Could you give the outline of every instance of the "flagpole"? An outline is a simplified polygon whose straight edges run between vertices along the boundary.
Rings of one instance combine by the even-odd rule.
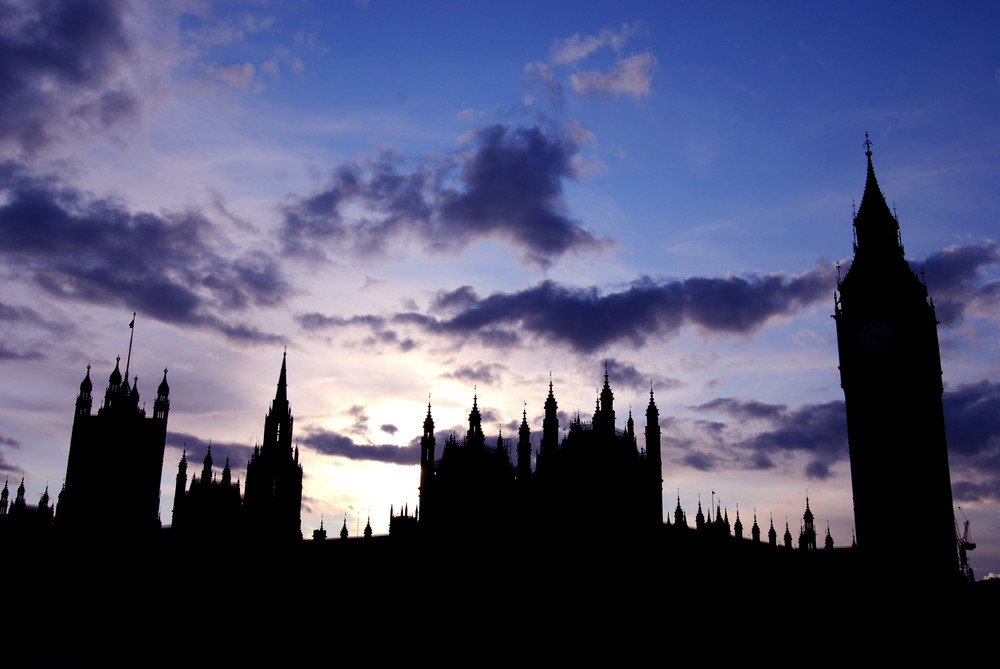
[[[128,384],[131,352],[134,334],[134,327],[136,314],[137,313],[133,312],[133,318],[129,325],[130,331],[130,342],[128,352],[125,376],[125,382],[127,386]]]

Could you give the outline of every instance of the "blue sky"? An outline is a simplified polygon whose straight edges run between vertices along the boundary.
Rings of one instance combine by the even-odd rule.
[[[651,380],[662,420],[665,506],[678,495],[690,514],[715,491],[730,514],[799,525],[807,491],[818,522],[842,546],[852,539],[850,479],[832,313],[837,263],[851,256],[851,208],[865,188],[864,132],[871,133],[878,182],[898,212],[906,255],[921,267],[938,308],[955,501],[972,520],[977,573],[1000,572],[1000,402],[997,301],[1000,253],[997,248],[1000,51],[995,39],[998,10],[990,3],[940,4],[846,3],[820,8],[792,3],[544,3],[268,2],[4,2],[5,24],[0,30],[0,268],[0,469],[15,482],[23,473],[30,497],[59,488],[64,474],[75,391],[90,362],[98,389],[128,346],[128,320],[138,311],[132,363],[147,403],[166,365],[172,400],[161,500],[161,516],[168,522],[181,447],[197,462],[210,440],[243,472],[274,391],[283,348],[288,347],[289,394],[306,472],[302,530],[370,517],[377,533],[387,531],[389,506],[417,502],[416,450],[429,392],[440,435],[461,430],[476,391],[488,434],[514,432],[524,406],[537,433],[550,371],[561,410],[589,414],[607,360],[621,424],[630,404],[641,427]],[[887,481],[886,510],[905,508]]]

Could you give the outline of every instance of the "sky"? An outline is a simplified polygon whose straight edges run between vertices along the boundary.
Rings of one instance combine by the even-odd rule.
[[[463,433],[475,394],[487,436],[514,435],[524,410],[537,442],[550,375],[564,428],[577,412],[589,419],[607,367],[620,428],[631,408],[641,436],[651,385],[661,417],[665,509],[720,505],[730,517],[798,532],[807,494],[821,534],[849,546],[853,528],[849,463],[833,314],[838,262],[845,270],[852,255],[852,214],[865,186],[864,133],[869,132],[878,182],[898,216],[907,259],[924,273],[939,319],[951,472],[958,521],[971,520],[976,575],[1000,574],[1000,249],[998,243],[1000,140],[1000,9],[993,3],[809,3],[517,2],[268,2],[0,0],[0,473],[15,486],[23,475],[29,502],[63,485],[75,396],[89,364],[99,398],[118,356],[128,356],[129,322],[136,313],[130,368],[148,411],[166,367],[171,400],[159,511],[169,525],[179,455],[199,464],[210,443],[217,465],[227,456],[240,479],[272,398],[286,346],[289,394],[304,471],[302,529],[306,538],[320,525],[387,532],[390,506],[417,506],[419,439],[429,397],[439,440]],[[886,481],[886,530],[917,547],[921,530]],[[130,464],[127,453],[108,453],[109,480],[94,483],[107,499]],[[616,504],[596,494],[578,507]]]

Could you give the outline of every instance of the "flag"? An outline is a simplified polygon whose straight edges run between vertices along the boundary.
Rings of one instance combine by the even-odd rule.
[[[134,316],[129,325],[130,330],[131,329],[134,329],[135,317],[136,316]]]

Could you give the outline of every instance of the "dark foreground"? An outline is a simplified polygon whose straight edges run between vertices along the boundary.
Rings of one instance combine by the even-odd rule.
[[[99,543],[51,539],[32,546],[4,546],[5,588],[4,657],[32,665],[76,666],[96,664],[152,666],[215,662],[231,665],[281,661],[283,666],[353,662],[458,662],[480,664],[608,659],[624,665],[643,662],[684,666],[753,662],[778,666],[863,667],[917,660],[922,665],[995,663],[992,638],[1000,617],[1000,582],[933,584],[892,579],[892,565],[866,566],[854,550],[784,551],[745,542],[716,545],[661,536],[620,542],[565,537],[516,541],[351,539],[278,546],[260,542],[224,543],[181,541],[165,532],[149,541]]]

